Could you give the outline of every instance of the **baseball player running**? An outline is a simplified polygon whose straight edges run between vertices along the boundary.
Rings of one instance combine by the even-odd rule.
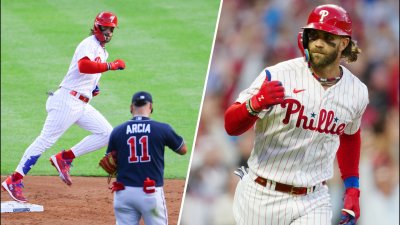
[[[152,120],[150,117],[153,111],[153,103],[151,93],[141,91],[134,94],[130,108],[133,118],[130,120],[114,128],[111,134],[107,151],[107,155],[111,153],[116,156],[116,165],[117,181],[113,183],[112,189],[114,191],[114,211],[116,218],[117,224],[121,225],[126,224],[138,225],[142,216],[146,225],[164,225],[168,224],[168,220],[166,204],[163,188],[164,180],[164,149],[166,145],[175,152],[181,155],[186,154],[187,148],[182,137],[176,134],[170,125]]]
[[[68,150],[64,150],[55,155],[51,156],[50,162],[57,170],[61,179],[68,185],[72,184],[69,172],[71,164],[74,158],[101,148],[107,144],[112,127],[102,114],[89,104],[90,100],[99,93],[98,83],[101,77],[102,73],[111,70],[122,70],[126,67],[124,61],[120,59],[107,63],[108,53],[105,48],[106,43],[110,42],[112,38],[114,29],[118,23],[117,16],[111,12],[101,12],[96,16],[93,28],[90,36],[86,38],[78,45],[76,49],[67,73],[56,92],[50,93],[46,103],[47,116],[42,130],[40,134],[32,144],[26,149],[24,154],[14,173],[8,177],[2,184],[2,189],[7,191],[14,200],[21,202],[28,202],[22,192],[22,179],[29,172],[43,152],[52,146],[71,125],[76,124],[82,128],[93,133]]]
[[[339,62],[343,58],[350,62],[356,61],[360,50],[352,39],[352,23],[348,14],[343,8],[332,4],[318,6],[310,13],[307,24],[299,37],[299,46],[305,58],[292,59],[267,68],[256,78],[249,88],[241,92],[235,103],[225,111],[225,129],[229,135],[240,135],[255,124],[255,140],[254,147],[248,161],[249,171],[236,171],[244,174],[236,189],[233,206],[236,224],[290,225],[331,225],[332,211],[326,181],[333,176],[333,167],[335,155],[337,156],[340,170],[346,190],[344,197],[344,207],[340,224],[355,224],[360,215],[359,202],[359,176],[358,169],[360,153],[360,126],[361,118],[369,101],[367,87]]]

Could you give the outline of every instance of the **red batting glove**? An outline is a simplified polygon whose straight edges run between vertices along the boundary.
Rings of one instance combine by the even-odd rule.
[[[269,107],[270,106],[282,103],[284,99],[284,88],[281,83],[280,81],[271,81],[265,80],[260,88],[259,92],[251,98],[251,106],[253,110],[259,112],[264,109]]]
[[[344,206],[342,210],[342,214],[341,218],[340,225],[352,225],[356,224],[357,221],[360,216],[360,209],[359,202],[360,190],[357,188],[347,188],[344,197]],[[355,213],[353,214],[355,215],[351,215],[351,212]]]
[[[114,62],[108,63],[107,64],[108,70],[121,70],[125,69],[125,62],[123,60],[119,59],[115,60]]]

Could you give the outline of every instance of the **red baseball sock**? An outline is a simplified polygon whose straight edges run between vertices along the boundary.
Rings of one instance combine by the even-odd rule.
[[[12,181],[15,181],[13,182],[21,180],[23,177],[23,175],[18,172],[14,172],[11,176]]]
[[[75,158],[75,157],[74,153],[70,150],[66,150],[68,151],[64,151],[62,155],[62,158],[66,159],[70,159],[71,160]]]

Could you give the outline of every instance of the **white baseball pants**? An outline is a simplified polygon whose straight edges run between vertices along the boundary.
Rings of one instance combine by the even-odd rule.
[[[307,195],[297,196],[272,190],[257,183],[252,179],[250,175],[246,175],[238,182],[234,198],[233,209],[235,220],[238,225],[325,225],[331,225],[332,212],[329,193],[327,185],[321,185],[313,192]]]
[[[41,132],[34,142],[27,148],[18,166],[16,171],[25,176],[24,169],[27,173],[26,163],[32,156],[38,158],[42,153],[53,145],[71,125],[76,124],[82,128],[92,133],[86,137],[70,149],[71,149],[76,157],[104,147],[108,143],[111,132],[113,128],[100,112],[99,112],[91,105],[80,100],[76,97],[70,94],[70,90],[63,88],[59,88],[54,94],[49,96],[46,103],[46,110],[48,114]]]
[[[142,187],[133,187],[125,186],[125,190],[116,191],[114,194],[114,211],[117,225],[124,225],[128,224],[135,225],[139,225],[139,222],[142,216],[146,225],[168,225],[168,218],[165,198],[163,188],[161,187],[156,187],[156,192],[149,194],[144,192]]]

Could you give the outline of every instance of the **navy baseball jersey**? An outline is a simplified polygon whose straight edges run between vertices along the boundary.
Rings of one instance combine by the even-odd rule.
[[[158,187],[163,186],[164,164],[164,151],[166,146],[175,151],[178,151],[184,143],[182,136],[177,135],[170,125],[155,121],[147,117],[136,116],[132,119],[114,128],[111,134],[107,151],[108,152],[115,150],[117,151],[117,172],[118,170],[117,181],[122,182],[125,186],[142,187],[144,180],[148,177],[156,181],[156,186]]]

